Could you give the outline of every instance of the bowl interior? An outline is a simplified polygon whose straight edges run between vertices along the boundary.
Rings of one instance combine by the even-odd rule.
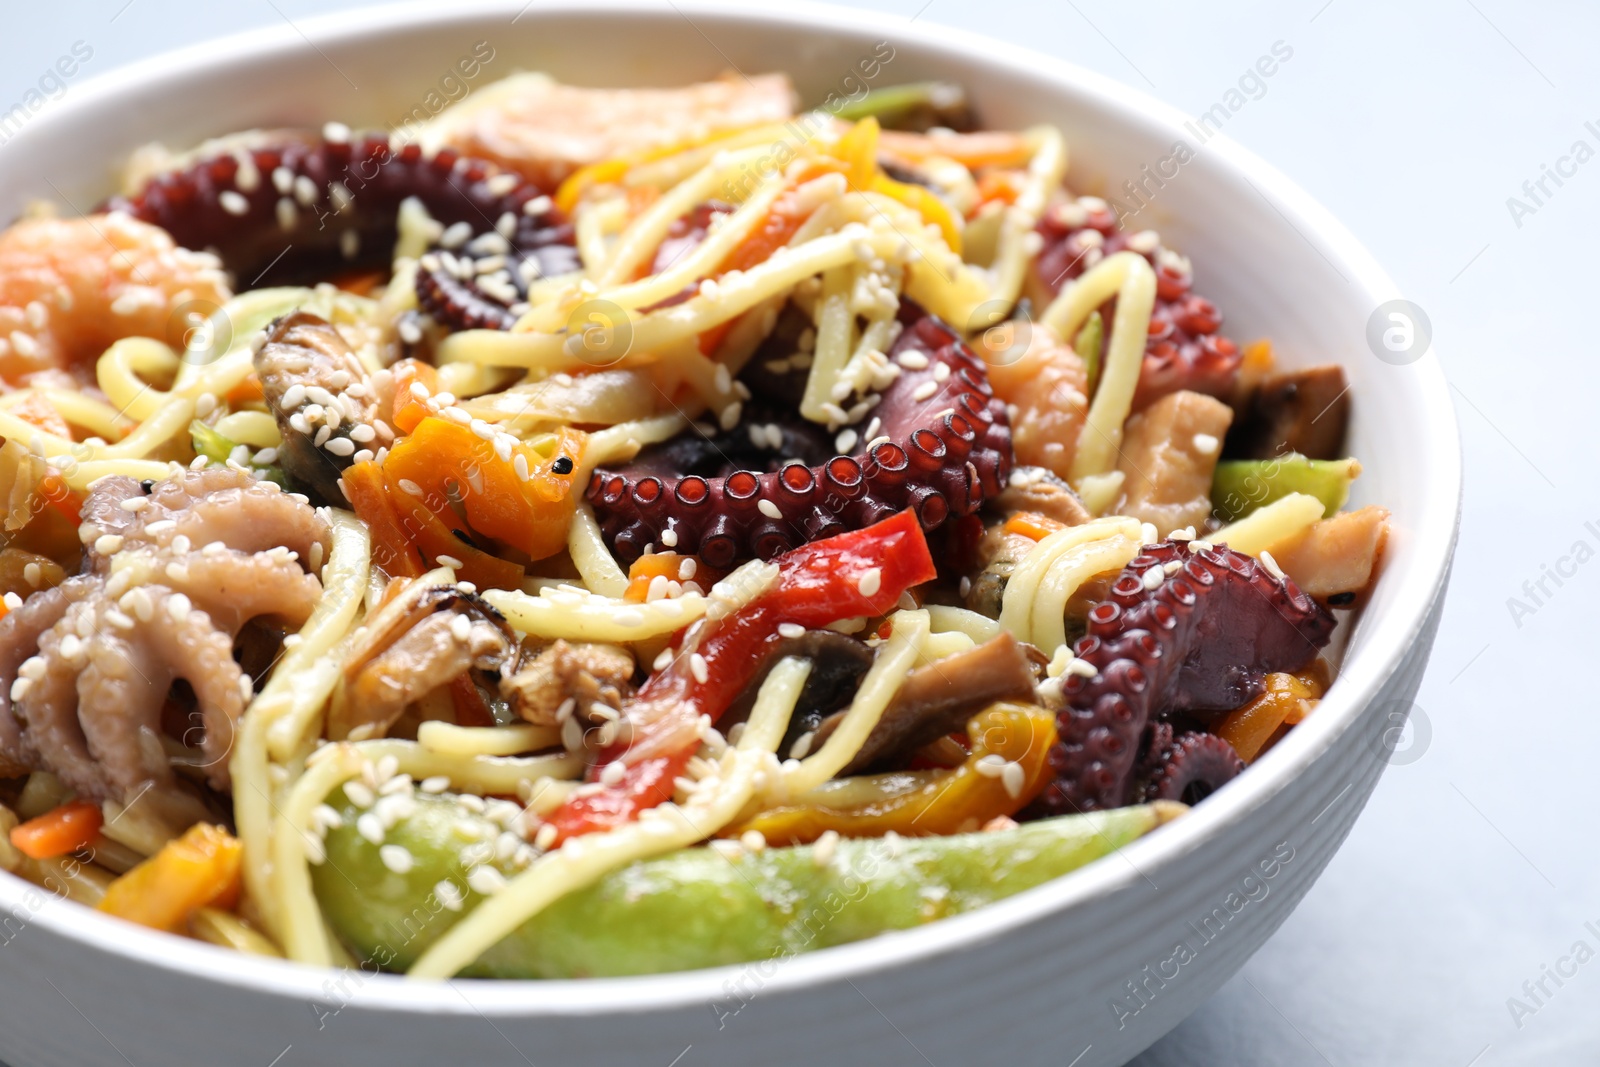
[[[87,211],[113,188],[114,167],[136,147],[156,139],[174,147],[255,126],[316,125],[334,118],[358,127],[398,125],[517,70],[544,70],[563,80],[592,85],[670,85],[735,71],[789,71],[807,105],[856,88],[934,78],[961,80],[992,127],[1058,124],[1072,148],[1069,182],[1081,191],[1113,193],[1184,141],[1194,154],[1137,215],[1135,226],[1154,228],[1195,263],[1196,289],[1225,310],[1226,332],[1240,342],[1270,337],[1283,365],[1342,362],[1355,400],[1349,448],[1365,465],[1354,503],[1382,503],[1395,517],[1384,575],[1353,633],[1343,674],[1323,708],[1241,778],[1192,815],[1131,846],[1140,870],[1197,847],[1234,813],[1266,802],[1343,733],[1412,640],[1442,582],[1452,545],[1459,492],[1459,451],[1448,397],[1434,356],[1399,367],[1380,361],[1366,345],[1367,321],[1379,303],[1398,295],[1385,275],[1341,226],[1273,169],[1221,136],[1199,144],[1180,114],[1098,76],[1040,56],[933,27],[809,4],[756,13],[700,2],[593,4],[517,4],[415,5],[335,16],[204,45],[86,82],[23,129],[13,150],[0,155],[0,208],[9,216],[37,197]],[[1103,863],[978,914],[944,922],[887,945],[831,949],[786,969],[780,983],[908,959],[1119,887],[1127,872]],[[66,936],[89,938],[152,962],[306,994],[321,978],[285,964],[238,969],[232,956],[88,915],[55,911],[39,919]],[[609,1003],[639,1004],[642,987],[667,1000],[701,998],[717,990],[719,971],[655,982],[542,983],[536,1007],[509,982],[478,997],[474,1010],[597,1010]],[[417,987],[394,982],[373,992],[399,1006],[425,1006]],[[455,66],[482,42],[494,51],[476,77],[464,80]],[[23,883],[3,875],[0,903],[15,907]],[[863,62],[877,58],[876,75],[865,80]]]

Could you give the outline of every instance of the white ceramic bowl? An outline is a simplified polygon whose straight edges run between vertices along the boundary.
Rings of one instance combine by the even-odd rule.
[[[1194,259],[1198,288],[1226,310],[1234,338],[1271,337],[1286,364],[1343,361],[1353,382],[1352,450],[1366,464],[1358,499],[1392,508],[1395,525],[1385,572],[1352,637],[1342,675],[1318,711],[1252,768],[1190,815],[1084,870],[984,910],[922,929],[771,964],[646,978],[578,982],[425,984],[261,962],[110,920],[0,875],[0,1055],[14,1067],[92,1067],[305,1064],[794,1064],[1119,1064],[1166,1032],[1233,974],[1289,914],[1349,831],[1385,763],[1394,711],[1410,707],[1434,637],[1455,536],[1461,473],[1457,434],[1443,376],[1432,355],[1400,367],[1375,359],[1365,340],[1368,317],[1397,291],[1346,229],[1276,171],[1223,137],[1206,143],[1139,218]],[[369,10],[260,31],[161,57],[80,86],[31,122],[0,157],[0,208],[9,216],[29,198],[63,196],[83,210],[108,192],[113,163],[149,139],[176,145],[259,124],[394,124],[482,39],[496,51],[476,85],[525,67],[586,84],[675,84],[726,70],[788,70],[809,102],[821,100],[884,40],[894,49],[875,85],[938,77],[964,82],[991,126],[1057,123],[1071,142],[1075,185],[1114,188],[1192,137],[1178,112],[1080,68],[970,35],[833,8],[792,5],[766,14],[686,0],[660,6],[629,0],[586,5],[511,1]]]

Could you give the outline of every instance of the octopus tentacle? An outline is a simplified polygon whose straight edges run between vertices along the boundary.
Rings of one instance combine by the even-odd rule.
[[[444,148],[435,152],[373,132],[354,136],[332,128],[319,137],[300,131],[279,131],[210,155],[177,170],[155,176],[137,195],[115,198],[106,206],[163,227],[185,248],[216,248],[225,266],[247,287],[310,283],[326,278],[333,270],[387,267],[397,237],[397,214],[403,200],[415,197],[442,228],[437,247],[420,260],[416,286],[421,305],[452,328],[509,328],[524,304],[529,281],[579,269],[572,228],[537,186],[495,164]]]
[[[1199,730],[1185,733],[1150,753],[1148,759],[1151,769],[1143,775],[1134,790],[1136,801],[1175,800],[1196,804],[1242,772],[1245,764],[1229,743],[1220,737]]]
[[[1155,715],[1181,713],[1201,718],[1241,705],[1260,693],[1266,672],[1299,670],[1326,644],[1334,625],[1333,617],[1289,579],[1273,575],[1253,558],[1221,546],[1170,541],[1149,545],[1123,571],[1105,599],[1089,611],[1087,633],[1075,646],[1075,655],[1096,669],[1091,677],[1073,672],[1062,685],[1066,705],[1057,715],[1060,739],[1049,755],[1054,778],[1036,805],[1039,812],[1051,814],[1116,807],[1130,802],[1140,738]]]
[[[13,690],[20,678],[19,669],[34,653],[43,636],[57,624],[74,601],[84,595],[91,583],[87,578],[75,577],[55,588],[41,591],[30,596],[20,608],[9,612],[0,622],[0,777],[14,777],[36,769],[39,757],[29,736],[23,731],[16,700],[32,683],[25,683],[20,691]]]
[[[1223,318],[1213,303],[1191,292],[1192,274],[1188,260],[1162,245],[1155,231],[1128,232],[1121,228],[1114,211],[1099,197],[1080,197],[1045,213],[1036,228],[1045,243],[1034,264],[1035,282],[1047,295],[1057,294],[1064,285],[1106,257],[1122,250],[1135,251],[1150,261],[1157,275],[1157,297],[1149,328],[1144,361],[1133,403],[1137,411],[1163,396],[1184,389],[1227,399],[1232,394],[1243,356],[1237,344],[1218,332]]]
[[[1003,487],[1011,469],[1011,436],[1004,405],[993,397],[983,364],[951,327],[907,301],[901,308],[902,331],[886,355],[896,374],[873,406],[839,435],[850,447],[837,449],[811,425],[786,425],[754,453],[746,443],[760,418],[708,439],[703,462],[685,466],[684,445],[671,443],[645,452],[624,468],[595,471],[587,490],[608,541],[622,560],[633,561],[650,543],[671,545],[721,568],[741,558],[771,558],[809,541],[865,526],[909,506],[927,530],[935,529],[952,516],[968,516]],[[764,460],[765,470],[734,466],[731,457]]]
[[[215,542],[241,553],[267,552],[281,548],[295,553],[303,566],[315,572],[331,550],[330,525],[302,498],[284,492],[275,484],[229,468],[213,467],[202,470],[186,470],[171,478],[151,485],[144,505],[127,525],[119,527],[116,548],[144,546],[181,555],[191,546],[197,550]],[[106,494],[122,500],[130,479],[108,479],[91,490],[89,506],[95,514],[108,510],[95,501],[104,484]],[[94,522],[85,521],[79,536],[88,544],[94,544],[105,530]]]

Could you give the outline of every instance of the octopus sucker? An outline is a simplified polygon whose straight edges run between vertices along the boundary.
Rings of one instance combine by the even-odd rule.
[[[1034,805],[1040,815],[1104,809],[1132,803],[1141,740],[1155,716],[1180,715],[1201,721],[1259,696],[1267,672],[1300,670],[1326,645],[1335,623],[1330,613],[1288,579],[1276,577],[1254,559],[1225,547],[1179,540],[1146,545],[1112,585],[1108,597],[1089,610],[1086,635],[1077,642],[1073,653],[1095,671],[1069,673],[1061,688],[1066,705],[1056,715],[1060,739],[1049,755],[1054,779]]]
[[[214,249],[243,288],[317,282],[339,272],[387,268],[397,240],[397,219],[402,201],[415,197],[441,228],[436,244],[419,262],[416,293],[424,309],[452,328],[510,328],[533,280],[579,269],[572,227],[536,185],[490,162],[446,148],[431,153],[416,143],[398,143],[376,132],[343,140],[295,130],[262,135],[253,145],[204,157],[182,168],[156,175],[136,195],[113,198],[106,207],[163,227],[186,249]]]
[[[926,530],[934,530],[951,518],[969,515],[1004,487],[1012,466],[1011,433],[1003,403],[992,395],[984,365],[952,328],[907,300],[899,313],[903,329],[885,356],[897,373],[859,419],[832,429],[854,445],[848,453],[834,450],[838,440],[790,414],[770,416],[777,433],[751,434],[769,411],[794,410],[781,395],[760,396],[737,426],[699,441],[687,437],[644,452],[624,468],[596,470],[587,489],[607,539],[620,558],[631,562],[671,530],[678,551],[695,553],[718,568],[747,558],[769,559],[808,541],[868,525],[910,507]],[[756,389],[778,391],[783,387],[753,379]]]
[[[1125,232],[1112,208],[1101,198],[1080,196],[1043,213],[1036,229],[1045,242],[1033,265],[1032,285],[1046,301],[1100,260],[1119,251],[1134,251],[1149,260],[1157,275],[1157,296],[1149,327],[1144,362],[1132,405],[1137,411],[1165,395],[1185,389],[1228,400],[1233,394],[1244,355],[1236,343],[1219,332],[1223,316],[1212,302],[1192,292],[1192,271],[1187,260],[1164,246],[1155,230]],[[1105,320],[1110,323],[1114,299],[1107,304]]]
[[[26,773],[37,764],[37,751],[32,739],[24,732],[19,709],[13,695],[19,678],[19,669],[40,645],[41,640],[61,619],[75,599],[82,597],[93,584],[91,579],[75,577],[55,588],[34,594],[19,608],[6,614],[0,621],[0,776],[10,777]],[[22,686],[23,693],[34,684],[30,680]]]
[[[1201,731],[1189,731],[1152,749],[1146,759],[1149,769],[1142,773],[1134,788],[1134,801],[1173,800],[1193,804],[1203,799],[1242,772],[1246,764],[1224,738]]]

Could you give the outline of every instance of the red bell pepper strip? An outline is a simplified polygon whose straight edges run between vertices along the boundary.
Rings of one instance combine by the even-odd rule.
[[[598,782],[600,769],[619,758],[629,766],[620,782],[569,800],[546,819],[557,831],[556,841],[620,826],[673,795],[673,781],[699,745],[698,717],[706,714],[715,722],[747,686],[781,639],[778,628],[784,622],[816,629],[845,618],[880,615],[892,609],[906,589],[936,577],[936,571],[919,523],[909,509],[864,529],[813,542],[778,557],[779,575],[772,588],[748,605],[726,617],[701,638],[695,650],[705,663],[704,681],[698,679],[688,656],[680,656],[644,684],[624,712],[624,720],[634,728],[629,743],[608,749],[590,772],[590,782]]]

